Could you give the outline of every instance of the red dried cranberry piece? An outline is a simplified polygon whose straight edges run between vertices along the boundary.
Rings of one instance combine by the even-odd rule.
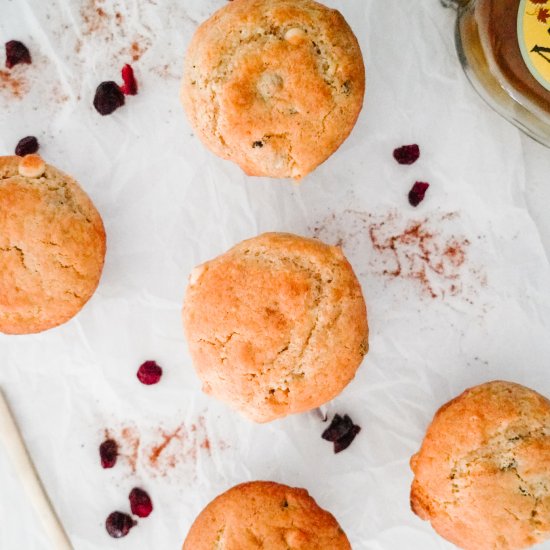
[[[117,511],[115,511],[108,516],[105,525],[109,535],[114,538],[121,538],[126,536],[129,532],[137,523],[127,514]]]
[[[10,69],[14,66],[21,63],[30,64],[32,62],[30,53],[28,49],[24,44],[20,42],[15,40],[11,40],[5,44],[6,58],[5,66]]]
[[[102,115],[108,115],[110,114],[120,107],[124,105],[125,101],[124,95],[115,81],[107,81],[101,83],[96,90],[93,102],[95,109]]]
[[[412,164],[417,161],[420,155],[420,148],[416,143],[411,145],[405,145],[395,149],[393,155],[396,161],[400,164],[404,165],[408,165]]]
[[[409,203],[414,207],[418,206],[424,199],[426,192],[430,185],[429,183],[423,182],[416,182],[413,186],[409,192],[408,197]]]
[[[348,415],[341,416],[336,413],[329,427],[322,433],[322,438],[328,441],[333,442],[334,446],[334,452],[338,453],[349,447],[361,429],[359,426],[355,425]]]
[[[15,154],[19,156],[24,156],[29,154],[33,154],[37,152],[39,148],[39,144],[37,138],[33,136],[28,136],[21,139],[18,143],[15,149]]]
[[[339,439],[334,442],[334,453],[336,454],[348,448],[351,444],[357,435],[362,429],[358,426],[354,425],[350,431]]]
[[[137,377],[142,384],[149,385],[157,384],[160,380],[163,372],[161,367],[154,361],[145,361],[139,368],[137,372]]]
[[[108,439],[100,444],[99,451],[101,464],[104,469],[108,469],[114,467],[116,463],[118,455],[118,445],[116,441],[112,439]]]
[[[121,92],[126,95],[136,95],[138,91],[138,85],[136,80],[134,74],[133,68],[127,63],[122,69],[122,77],[124,84],[120,88]]]
[[[149,516],[153,509],[153,505],[150,497],[147,492],[139,488],[134,488],[130,493],[129,497],[131,508],[132,513],[140,518],[144,518]]]
[[[325,429],[321,437],[326,440],[331,442],[335,442],[350,431],[353,427],[353,423],[351,419],[348,415],[342,417],[336,413],[329,427]]]

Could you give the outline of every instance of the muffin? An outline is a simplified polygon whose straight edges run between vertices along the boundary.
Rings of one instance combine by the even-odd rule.
[[[420,518],[429,521],[439,534],[461,548],[468,550],[512,550],[526,548],[550,538],[550,401],[532,390],[509,382],[495,381],[471,388],[441,408],[436,414],[428,430],[420,451],[411,458],[411,467],[415,475],[411,491],[411,507]]]
[[[48,165],[36,154],[23,157],[14,156],[0,157],[0,332],[11,334],[26,334],[39,332],[60,325],[76,315],[92,295],[98,285],[104,262],[106,239],[102,220],[90,199],[73,179],[55,168]]]
[[[316,240],[283,233],[267,233],[241,243],[215,259],[196,268],[191,274],[183,308],[184,327],[191,355],[205,392],[216,397],[256,422],[265,422],[318,407],[338,395],[351,380],[368,349],[368,332],[366,308],[358,280],[339,247],[332,247]]]
[[[204,144],[220,157],[234,161],[249,175],[301,179],[329,157],[350,134],[362,107],[365,84],[365,74],[362,56],[356,37],[340,13],[312,0],[236,0],[229,2],[198,28],[188,49],[181,92],[181,99],[191,124]]]
[[[183,545],[183,550],[255,550],[262,548],[273,550],[299,549],[304,550],[352,550],[347,538],[333,516],[328,512],[320,508],[306,490],[294,488],[272,482],[256,481],[235,486],[212,501],[199,515],[193,524]]]

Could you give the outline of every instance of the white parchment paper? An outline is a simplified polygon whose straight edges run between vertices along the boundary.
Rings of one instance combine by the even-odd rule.
[[[367,101],[354,131],[338,152],[300,184],[247,177],[235,166],[213,156],[195,139],[177,99],[184,51],[197,25],[226,0],[0,0],[0,43],[17,38],[29,46],[35,63],[13,69],[20,87],[0,83],[0,154],[11,154],[19,138],[32,133],[40,139],[43,158],[76,177],[101,211],[108,235],[108,253],[100,287],[82,313],[62,327],[34,336],[0,336],[0,379],[41,476],[76,549],[179,549],[195,516],[215,495],[244,480],[268,479],[304,487],[338,519],[356,550],[431,550],[452,548],[409,511],[410,457],[417,449],[436,408],[469,386],[496,378],[517,381],[550,396],[550,268],[523,197],[527,174],[519,134],[478,99],[464,77],[453,48],[454,12],[442,9],[436,0],[326,0],[345,15],[359,38],[367,68]],[[341,243],[361,280],[369,311],[371,350],[351,385],[328,406],[329,413],[348,413],[363,429],[351,447],[337,456],[320,436],[325,426],[313,412],[264,425],[253,425],[202,393],[183,340],[180,311],[188,274],[193,266],[220,253],[238,241],[268,230],[290,231]],[[49,549],[34,514],[0,448],[0,549]],[[141,91],[110,117],[101,117],[92,107],[93,92],[101,80],[120,80],[119,70],[126,61],[133,64]],[[112,510],[129,511],[127,494],[136,485],[148,490],[156,509],[124,539],[114,541],[105,533],[104,520]],[[101,470],[97,450],[106,429],[118,436],[126,432],[125,455],[113,470]],[[158,386],[144,387],[134,374],[145,359],[155,359],[166,373]],[[422,157],[413,167],[398,166],[392,158],[393,147],[414,142],[421,144]],[[416,179],[432,183],[425,200],[416,210],[408,205],[406,194]],[[416,225],[425,241],[398,237]],[[445,253],[458,242],[464,257]],[[426,249],[443,264],[426,261]],[[378,249],[372,244],[372,229],[380,240]],[[156,463],[150,459],[155,447],[160,450]],[[397,236],[396,252],[387,247]],[[389,275],[399,263],[401,275]]]

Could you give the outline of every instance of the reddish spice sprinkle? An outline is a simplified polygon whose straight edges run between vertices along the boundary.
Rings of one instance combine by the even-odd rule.
[[[196,423],[188,424],[182,423],[168,430],[159,425],[140,431],[135,427],[122,425],[117,428],[106,428],[104,439],[112,439],[117,441],[119,448],[117,466],[126,467],[131,473],[135,473],[138,467],[147,469],[151,475],[166,477],[179,468],[192,467],[197,461],[200,456],[209,457],[217,450],[224,451],[230,447],[227,442],[217,439],[213,441],[209,437],[204,416],[198,416]]]
[[[133,68],[129,64],[125,64],[121,71],[122,77],[124,84],[120,88],[123,94],[128,95],[136,95],[138,91],[138,85],[136,80],[134,74]]]
[[[481,288],[487,286],[487,275],[482,265],[474,264],[469,254],[470,240],[460,233],[460,224],[454,228],[454,221],[460,216],[455,212],[433,213],[423,219],[409,219],[396,210],[391,210],[383,214],[377,214],[347,209],[337,214],[331,213],[310,228],[314,237],[333,244],[340,241],[349,255],[369,248],[368,263],[365,267],[369,273],[389,279],[409,280],[415,283],[423,293],[435,298],[460,297],[471,305]],[[477,235],[477,239],[483,239],[484,235]]]
[[[155,465],[163,451],[166,449],[173,439],[177,438],[182,430],[182,428],[180,425],[173,433],[167,434],[163,434],[163,442],[159,445],[153,447],[148,457],[151,464]]]
[[[420,147],[416,144],[412,144],[410,145],[405,145],[395,149],[393,152],[393,156],[398,163],[404,165],[408,165],[412,164],[417,161],[420,156]]]
[[[414,207],[418,206],[424,199],[427,191],[430,186],[429,183],[417,181],[413,186],[409,192],[408,197],[409,203]]]
[[[132,513],[137,516],[141,518],[145,518],[149,516],[153,510],[153,505],[150,497],[147,492],[142,489],[138,488],[134,488],[130,493],[129,498]]]
[[[154,361],[149,360],[143,363],[139,368],[137,372],[137,377],[142,384],[146,385],[153,385],[159,382],[162,376],[163,371],[161,367]]]
[[[18,64],[31,64],[32,61],[30,53],[28,49],[24,44],[19,41],[11,40],[5,44],[6,58],[5,66],[9,69],[13,67]]]
[[[392,228],[388,228],[390,232],[383,236],[385,223],[371,224],[369,228],[369,236],[374,249],[381,254],[389,253],[394,265],[393,269],[385,268],[382,274],[394,278],[404,278],[416,280],[420,283],[422,287],[433,299],[445,294],[444,290],[436,291],[429,275],[434,276],[442,283],[446,281],[452,282],[450,292],[453,296],[460,291],[460,286],[454,283],[460,280],[460,270],[466,261],[466,251],[471,242],[464,238],[460,239],[453,237],[446,240],[429,229],[426,220],[411,222],[406,229],[396,231]],[[387,221],[392,221],[390,216]]]
[[[145,49],[139,42],[135,41],[131,44],[129,52],[134,62],[139,60],[144,53]]]
[[[102,0],[85,0],[80,2],[81,5],[80,14],[84,24],[83,33],[84,35],[88,35],[100,32],[104,32],[108,29],[109,19],[106,13],[99,5]],[[119,23],[117,19],[117,24]]]
[[[15,71],[11,72],[10,71],[0,70],[0,92],[5,92],[17,99],[22,98],[24,94],[28,91],[28,85],[26,80],[22,76],[17,77],[14,75]]]
[[[125,456],[126,456],[132,472],[136,472],[139,455],[139,451],[141,442],[140,439],[139,434],[134,428],[130,427],[123,427],[121,434],[122,441],[126,448],[128,452]]]

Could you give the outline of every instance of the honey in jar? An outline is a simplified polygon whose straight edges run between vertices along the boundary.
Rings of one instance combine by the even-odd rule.
[[[459,56],[469,79],[480,94],[494,109],[536,140],[550,147],[550,0],[448,0],[447,3],[455,4],[458,11],[456,37]]]

